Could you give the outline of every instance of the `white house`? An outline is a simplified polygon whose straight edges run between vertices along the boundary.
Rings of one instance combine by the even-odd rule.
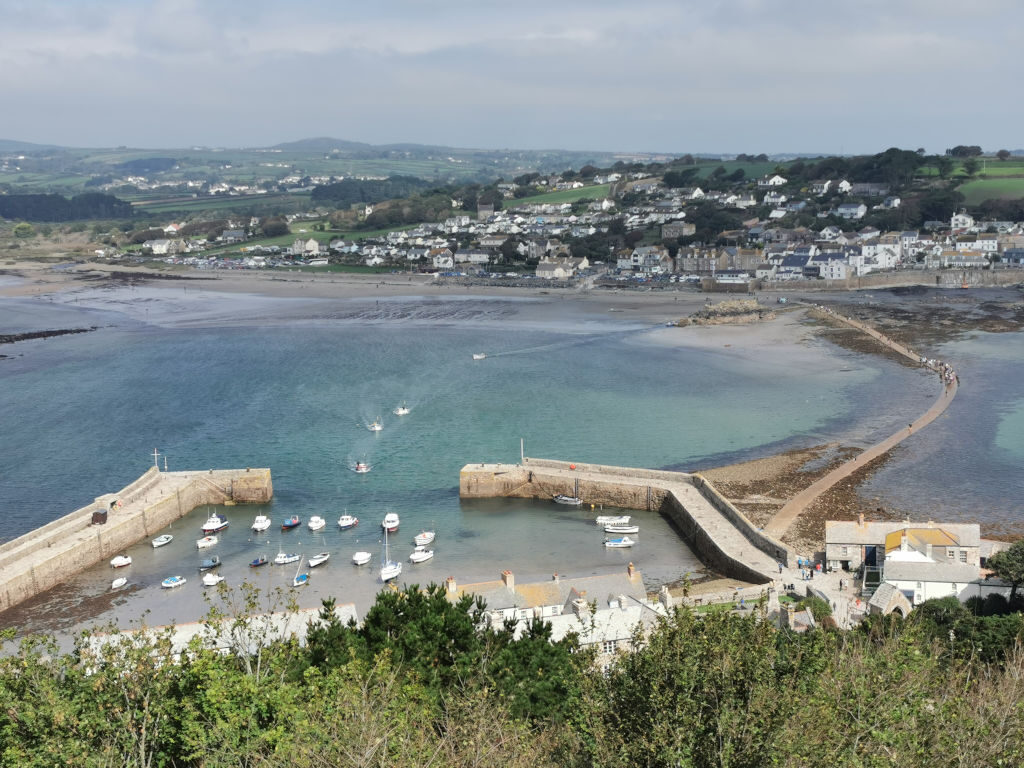
[[[953,229],[972,229],[975,225],[975,220],[964,209],[959,212],[952,215],[950,222],[950,227]]]
[[[862,203],[843,203],[836,208],[835,214],[842,218],[853,220],[861,219],[867,212],[867,206]]]
[[[771,187],[782,186],[787,183],[787,179],[777,174],[770,176],[766,176],[761,179],[759,179],[757,183],[759,187]]]

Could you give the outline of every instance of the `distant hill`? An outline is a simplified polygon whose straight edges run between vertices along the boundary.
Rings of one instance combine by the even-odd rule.
[[[8,139],[0,139],[0,152],[13,152],[38,151],[58,149],[63,148],[56,145],[47,145]]]
[[[329,151],[333,149],[350,150],[366,150],[374,147],[370,144],[337,139],[328,137],[317,137],[281,143],[268,148],[285,151],[307,151],[318,152]]]

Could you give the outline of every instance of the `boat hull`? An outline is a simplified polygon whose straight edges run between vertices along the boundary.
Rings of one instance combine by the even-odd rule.
[[[553,497],[554,503],[570,506],[582,506],[582,500],[577,497],[572,497],[560,494]]]
[[[173,540],[173,536],[169,535],[162,535],[154,539],[151,543],[153,548],[158,548],[164,546],[168,544]]]

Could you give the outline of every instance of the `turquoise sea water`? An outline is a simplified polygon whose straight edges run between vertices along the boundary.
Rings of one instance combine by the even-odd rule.
[[[741,350],[711,345],[698,348],[667,346],[657,332],[616,321],[523,323],[499,301],[431,305],[430,321],[410,321],[402,310],[363,316],[359,307],[302,321],[157,327],[109,312],[12,300],[0,303],[0,321],[10,329],[101,325],[96,332],[6,347],[17,355],[0,362],[0,419],[5,437],[0,443],[0,504],[7,514],[7,535],[18,535],[131,482],[151,464],[154,447],[167,459],[169,469],[269,466],[276,494],[268,512],[276,523],[287,514],[326,516],[329,526],[320,536],[299,530],[254,538],[247,529],[259,508],[230,508],[231,527],[219,546],[229,584],[249,577],[269,587],[290,582],[293,569],[249,571],[244,565],[258,553],[332,551],[332,561],[317,572],[301,600],[312,605],[328,593],[366,608],[379,586],[374,568],[355,570],[348,561],[357,547],[380,553],[379,521],[387,510],[400,513],[403,523],[393,553],[404,560],[413,534],[425,526],[438,529],[435,559],[422,567],[406,564],[403,580],[423,583],[453,575],[462,582],[494,579],[506,567],[523,579],[608,572],[635,560],[649,586],[681,577],[700,565],[660,516],[639,514],[641,543],[631,551],[607,551],[587,512],[558,508],[548,502],[490,501],[459,503],[458,470],[468,462],[518,460],[520,437],[528,455],[633,466],[693,469],[839,439],[865,443],[891,432],[936,395],[931,378],[892,362],[848,353],[820,340]],[[155,552],[145,542],[132,549],[131,592],[109,596],[110,569],[98,565],[61,590],[7,614],[8,623],[74,624],[88,617],[134,617],[149,609],[151,622],[194,619],[203,611],[194,543],[207,510],[174,525],[174,544]],[[170,594],[158,591],[159,580],[173,573],[186,575],[191,583]],[[361,518],[356,531],[338,532],[335,520],[345,509]],[[372,463],[373,473],[359,476],[349,469],[358,458]],[[413,411],[403,418],[390,413],[403,400]],[[380,416],[385,430],[372,434],[365,425]]]

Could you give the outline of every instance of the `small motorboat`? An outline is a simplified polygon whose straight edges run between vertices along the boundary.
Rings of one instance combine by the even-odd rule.
[[[310,530],[315,531],[321,530],[326,527],[326,520],[320,516],[315,515],[310,518],[307,524]]]
[[[371,552],[359,551],[353,554],[352,560],[355,565],[364,565],[369,563],[372,557]]]
[[[169,534],[165,534],[157,537],[151,542],[153,548],[156,548],[164,546],[168,544],[173,540],[173,536]]]
[[[339,528],[343,530],[349,529],[355,527],[358,523],[358,518],[354,516],[346,514],[343,514],[338,521]]]
[[[639,531],[639,526],[630,524],[609,524],[604,526],[604,532],[612,534],[637,534]]]
[[[255,519],[251,527],[254,532],[261,532],[267,530],[272,524],[270,517],[263,515],[258,515]]]
[[[294,554],[290,554],[279,552],[273,561],[275,565],[283,565],[298,561],[302,555]]]
[[[316,567],[324,563],[329,559],[330,555],[328,552],[322,552],[313,556],[308,559],[308,564],[310,568]]]
[[[225,577],[219,574],[210,572],[205,574],[202,578],[202,582],[205,587],[213,587],[225,580]]]
[[[553,501],[559,504],[573,506],[580,506],[582,503],[582,498],[560,494],[553,496]]]
[[[296,515],[287,518],[282,522],[281,527],[281,531],[290,530],[299,526],[301,522],[299,517]]]
[[[110,564],[112,568],[118,568],[128,566],[132,564],[132,558],[124,553],[111,559]]]
[[[486,354],[484,353],[475,353],[471,356],[473,360],[482,360],[486,358]]]
[[[360,462],[356,461],[353,471],[363,474],[368,473],[372,470],[369,464],[365,462]]]
[[[196,541],[196,545],[198,549],[210,548],[218,543],[218,536],[206,536]]]
[[[266,556],[261,555],[249,562],[249,567],[253,568],[262,566],[267,564],[268,560]]]
[[[167,589],[168,589],[180,586],[186,583],[186,578],[181,576],[170,576],[161,581],[161,587]]]
[[[595,521],[597,524],[602,526],[607,525],[628,525],[632,516],[627,515],[611,516],[607,515],[605,516],[598,516]]]
[[[428,550],[423,546],[416,546],[415,548],[409,557],[410,562],[415,563],[421,563],[431,559],[434,555],[434,550]]]
[[[378,432],[382,431],[383,427],[381,422],[379,418],[367,425],[367,430],[374,432]]]
[[[113,580],[111,584],[111,590],[117,590],[127,585],[128,581],[127,577],[120,577]]]
[[[202,531],[207,534],[215,533],[227,528],[229,524],[225,515],[221,514],[212,514],[202,526]]]
[[[393,413],[398,416],[409,415],[410,411],[405,402],[403,401],[400,405],[393,410]]]
[[[399,517],[397,513],[390,512],[386,514],[380,526],[388,533],[393,533],[397,531],[399,527],[400,521]]]
[[[627,536],[607,540],[603,543],[606,548],[628,548],[634,546],[635,541]]]
[[[414,543],[417,547],[428,545],[434,541],[436,535],[433,530],[425,530],[414,536]]]
[[[209,571],[218,568],[221,564],[221,559],[215,555],[210,558],[203,560],[199,567],[199,572]]]

